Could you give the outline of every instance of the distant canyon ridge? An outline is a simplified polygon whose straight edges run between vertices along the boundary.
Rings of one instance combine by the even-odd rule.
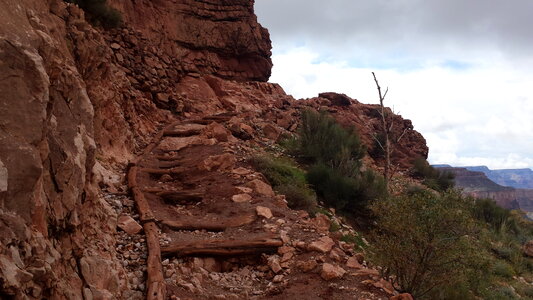
[[[459,167],[453,167],[449,165],[435,165],[435,167],[443,171],[448,171],[454,173],[456,186],[462,189],[465,194],[480,198],[488,198],[492,199],[499,205],[508,209],[519,209],[527,213],[529,218],[533,218],[533,171],[530,169],[516,169],[492,170],[485,166]]]

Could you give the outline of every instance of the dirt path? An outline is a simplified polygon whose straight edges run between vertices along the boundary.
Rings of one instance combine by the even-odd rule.
[[[262,175],[254,171],[245,159],[258,148],[256,141],[237,139],[227,128],[236,121],[230,115],[219,115],[191,121],[173,123],[160,132],[131,166],[128,173],[129,187],[134,197],[148,247],[146,288],[148,299],[387,299],[389,294],[383,290],[391,287],[378,278],[376,271],[359,264],[352,246],[329,237],[327,220],[310,219],[305,212],[289,210],[283,197],[274,193]]]

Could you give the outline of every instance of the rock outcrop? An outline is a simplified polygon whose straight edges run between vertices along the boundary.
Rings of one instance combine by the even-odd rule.
[[[270,76],[272,64],[270,57],[271,53],[271,44],[268,31],[259,24],[253,10],[254,1],[244,0],[215,0],[197,1],[189,0],[167,1],[155,1],[145,0],[139,1],[129,0],[125,1],[111,0],[110,4],[120,10],[123,14],[125,23],[137,30],[150,41],[150,46],[178,61],[177,66],[182,72],[203,75],[211,74],[224,79],[243,81],[267,81]]]

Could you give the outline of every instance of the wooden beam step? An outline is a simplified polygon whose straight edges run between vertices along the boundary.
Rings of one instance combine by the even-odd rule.
[[[228,218],[224,220],[216,219],[190,219],[188,220],[184,218],[178,221],[172,220],[164,220],[160,222],[162,225],[167,227],[173,230],[204,230],[216,232],[220,232],[230,228],[240,227],[249,224],[253,223],[256,219],[256,214],[249,214],[247,215],[239,216]]]
[[[188,242],[178,242],[162,248],[162,255],[166,256],[171,255],[183,256],[196,255],[223,256],[230,256],[246,254],[258,254],[268,252],[275,252],[283,243],[278,236],[271,235],[242,240],[221,239],[209,240],[203,240]]]

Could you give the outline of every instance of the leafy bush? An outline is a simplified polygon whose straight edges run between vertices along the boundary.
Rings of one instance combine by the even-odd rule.
[[[335,207],[337,210],[352,213],[356,213],[367,206],[368,203],[376,199],[381,198],[386,194],[386,190],[384,182],[382,178],[375,175],[372,171],[368,171],[361,173],[356,177],[350,177],[344,176],[338,171],[320,163],[311,167],[307,175],[308,181],[323,199],[327,205]]]
[[[66,2],[77,4],[80,8],[84,10],[88,19],[92,24],[106,28],[115,28],[121,26],[122,22],[122,17],[119,11],[107,5],[107,0],[66,0]]]
[[[325,112],[319,112],[307,110],[302,113],[302,122],[299,138],[289,144],[296,148],[299,156],[312,164],[307,175],[307,180],[326,204],[344,212],[353,213],[361,212],[367,205],[371,201],[381,197],[387,193],[384,180],[371,171],[361,172],[361,160],[366,151],[357,134],[352,130],[345,129],[332,117]]]
[[[415,298],[426,297],[437,288],[451,287],[462,282],[476,285],[471,280],[477,277],[485,264],[485,260],[475,238],[478,226],[471,214],[470,202],[455,191],[451,190],[440,194],[428,191],[419,192],[410,196],[399,196],[375,202],[371,207],[376,217],[377,229],[372,233],[371,252],[371,257],[374,263],[383,267],[384,275],[393,275],[393,282],[403,291],[410,292]]]
[[[491,226],[493,230],[498,231],[508,229],[515,233],[518,233],[519,229],[516,221],[511,215],[510,211],[497,205],[494,200],[490,199],[475,199],[475,204],[473,208],[473,213],[476,218],[480,220],[485,222]]]
[[[310,189],[306,187],[289,185],[282,185],[275,188],[278,193],[285,195],[289,207],[293,209],[304,210],[311,212],[315,208],[316,204],[316,196],[314,192]]]
[[[285,195],[289,206],[294,209],[300,209],[310,211],[316,206],[316,196],[312,189],[309,188],[306,179],[304,171],[295,166],[295,164],[288,159],[280,158],[276,158],[265,156],[256,156],[251,159],[252,165],[264,175],[277,192]]]
[[[454,174],[450,172],[444,172],[437,169],[431,166],[425,159],[421,158],[417,158],[414,162],[413,169],[413,175],[419,178],[423,179],[423,184],[427,186],[432,189],[439,191],[444,191],[450,188],[454,188]]]
[[[317,112],[310,110],[305,110],[302,114],[302,125],[300,129],[299,148],[301,155],[317,163],[321,163],[329,167],[337,170],[342,176],[350,176],[357,175],[361,166],[361,160],[365,153],[365,149],[358,136],[353,130],[347,130],[340,125],[329,115],[325,112]]]

